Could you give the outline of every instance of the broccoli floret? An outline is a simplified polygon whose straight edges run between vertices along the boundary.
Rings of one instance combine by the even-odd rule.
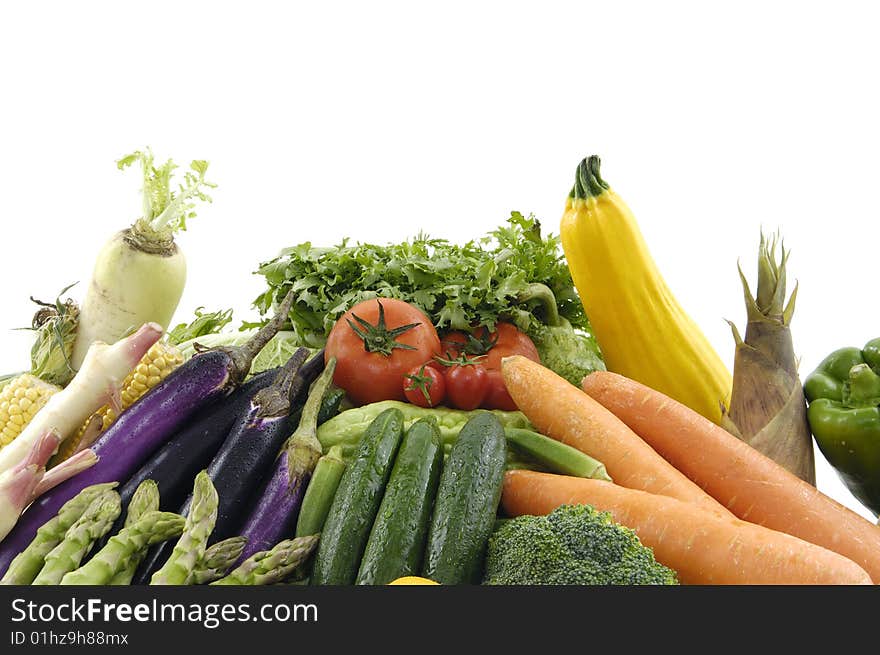
[[[582,379],[588,374],[597,370],[606,370],[598,345],[592,336],[576,331],[569,325],[550,326],[535,324],[529,329],[528,334],[536,346],[543,365],[549,368],[576,386],[580,386]]]
[[[615,523],[609,513],[599,511],[587,505],[563,505],[546,516],[522,516],[503,523],[491,536],[488,547],[484,585],[678,585],[676,573],[656,561],[652,550],[642,544],[633,530]]]

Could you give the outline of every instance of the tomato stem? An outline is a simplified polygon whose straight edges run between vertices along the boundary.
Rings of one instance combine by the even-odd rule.
[[[386,324],[384,310],[381,301],[377,300],[379,307],[378,320],[375,326],[355,314],[351,315],[360,326],[356,325],[351,319],[346,319],[349,326],[364,341],[364,347],[367,352],[377,352],[390,357],[394,349],[411,350],[417,350],[414,346],[402,343],[396,340],[398,336],[422,324],[420,323],[412,323],[389,330]]]
[[[475,337],[471,332],[466,334],[466,342],[462,352],[471,355],[485,356],[497,344],[499,336],[496,331],[493,338],[492,333],[487,330],[479,337]]]
[[[445,358],[435,355],[434,360],[446,367],[461,366],[475,366],[481,363],[481,360],[485,358],[485,355],[469,356],[467,354],[463,353],[456,357],[447,352],[447,357]]]
[[[434,382],[433,378],[425,374],[425,370],[426,364],[422,364],[417,374],[409,374],[404,377],[411,382],[404,390],[411,391],[420,390],[426,401],[428,407],[434,406],[429,393],[429,389],[433,386]]]

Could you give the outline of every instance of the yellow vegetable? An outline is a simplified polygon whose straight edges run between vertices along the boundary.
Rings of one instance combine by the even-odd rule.
[[[124,381],[120,393],[120,403],[123,410],[129,407],[183,363],[183,355],[177,347],[160,341],[154,344]],[[73,437],[63,442],[52,464],[56,464],[66,459],[75,452],[88,424],[88,420]],[[103,406],[97,413],[102,419],[101,430],[105,430],[117,419],[117,413],[111,406]]]
[[[33,417],[47,402],[51,396],[60,391],[60,387],[46,382],[31,374],[27,373],[15,377],[0,390],[0,448],[9,444],[18,436]]]
[[[703,333],[680,305],[662,277],[649,251],[634,216],[626,204],[599,175],[599,157],[592,156],[581,161],[561,222],[561,240],[574,282],[609,370],[631,378],[674,398],[716,423],[721,422],[721,404],[728,406],[733,377]]]
[[[390,585],[411,585],[416,586],[439,585],[439,583],[429,579],[416,576],[404,576],[387,583]]]

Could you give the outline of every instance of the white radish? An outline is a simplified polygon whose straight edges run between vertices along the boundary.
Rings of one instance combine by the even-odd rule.
[[[138,161],[143,166],[143,215],[130,227],[114,235],[99,252],[85,297],[81,305],[71,359],[71,367],[78,371],[91,344],[97,341],[113,343],[135,328],[147,322],[154,322],[167,330],[184,290],[187,272],[185,257],[174,240],[175,232],[186,229],[186,220],[194,217],[195,200],[211,201],[203,188],[216,186],[204,179],[208,164],[200,160],[193,161],[177,191],[171,187],[172,172],[176,167],[170,159],[158,167],[154,166],[152,152],[136,152],[116,162],[121,170]]]
[[[12,469],[24,461],[43,435],[50,432],[56,432],[62,441],[79,429],[85,421],[103,405],[117,403],[121,384],[147,351],[163,334],[162,328],[154,323],[147,323],[133,334],[110,345],[96,341],[89,350],[81,367],[68,386],[51,397],[44,407],[37,413],[15,440],[0,450],[0,475]],[[56,445],[51,454],[58,450]]]
[[[186,262],[181,250],[172,242],[166,254],[151,254],[138,245],[129,229],[119,233],[104,246],[98,255],[88,290],[80,309],[79,322],[72,357],[72,365],[76,370],[80,367],[89,345],[97,341],[112,343],[138,325],[150,320],[167,329],[182,294],[186,279]]]

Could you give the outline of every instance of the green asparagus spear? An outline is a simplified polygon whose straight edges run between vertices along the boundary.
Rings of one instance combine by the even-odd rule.
[[[93,485],[85,488],[78,494],[62,506],[57,515],[48,521],[38,529],[34,539],[25,550],[18,554],[12,561],[0,583],[15,585],[30,585],[43,567],[46,555],[63,540],[66,532],[83,514],[92,502],[103,493],[117,487],[116,482]]]
[[[160,506],[160,497],[158,486],[154,480],[146,479],[138,485],[129,503],[125,522],[123,527],[127,528],[133,525],[147,512],[158,511]],[[107,584],[114,585],[130,585],[138,566],[147,553],[147,546],[131,552],[125,565],[119,566],[117,572]],[[178,533],[169,536],[168,538],[175,537]]]
[[[232,537],[216,543],[207,549],[203,558],[195,568],[192,574],[191,584],[207,584],[225,576],[241,555],[247,542],[245,537]]]
[[[78,520],[69,528],[61,542],[46,555],[44,566],[31,584],[38,585],[58,585],[65,574],[78,568],[83,559],[92,548],[95,542],[109,530],[121,511],[121,500],[118,492],[107,490],[94,500]]]
[[[122,529],[108,541],[106,545],[83,566],[64,575],[59,584],[66,585],[102,585],[115,580],[130,563],[134,553],[144,552],[152,545],[180,535],[184,529],[185,518],[175,513],[152,510],[145,513],[138,520]]]
[[[128,527],[139,521],[142,516],[151,511],[158,511],[160,506],[160,496],[158,486],[154,480],[147,479],[139,484],[132,497],[129,503],[124,527]]]
[[[316,547],[319,539],[318,534],[281,541],[270,550],[255,553],[232,572],[210,584],[217,585],[267,585],[281,582],[290,577],[299,566],[306,562]]]
[[[207,472],[203,470],[196,476],[190,509],[184,530],[167,561],[151,578],[150,585],[188,585],[194,569],[204,556],[209,538],[214,528],[218,510],[218,494]]]

